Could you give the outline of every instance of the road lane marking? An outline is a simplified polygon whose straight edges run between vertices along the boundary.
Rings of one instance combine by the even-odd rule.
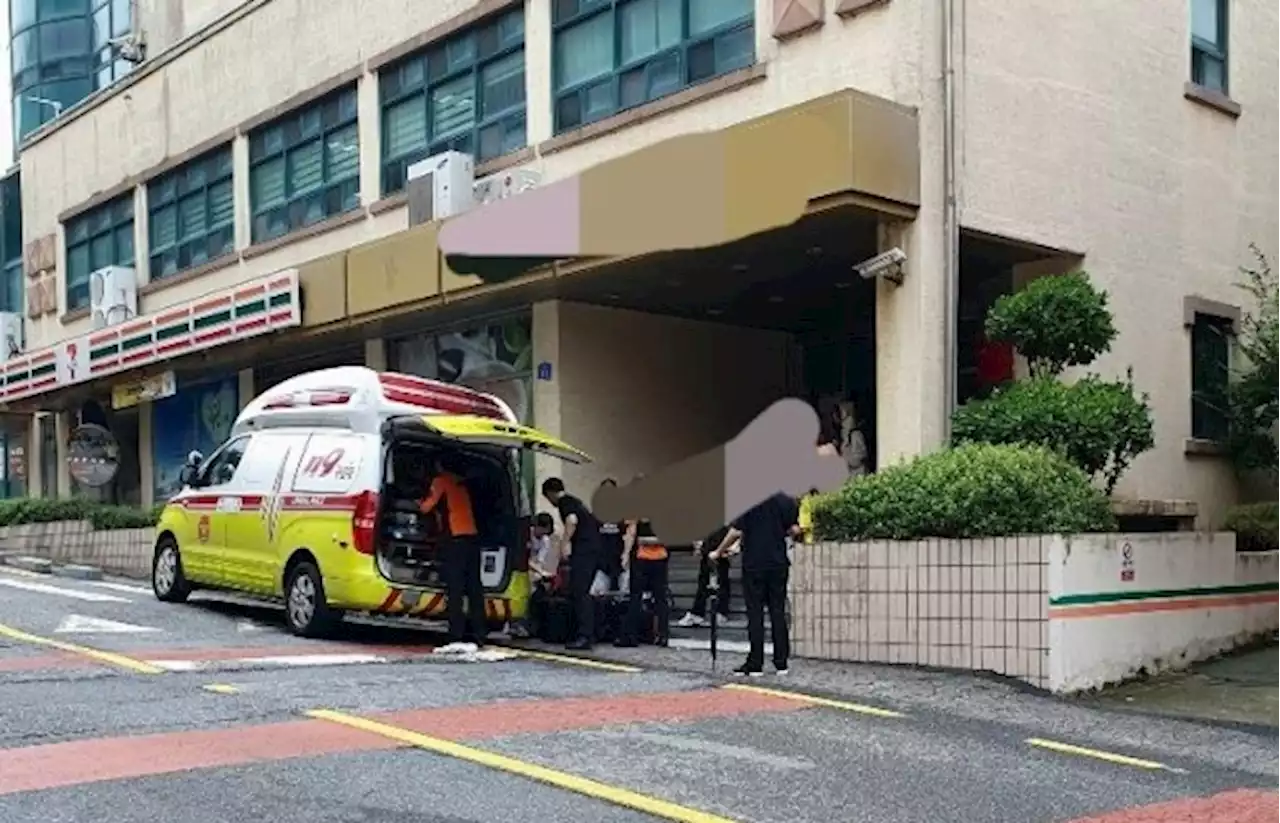
[[[305,713],[308,717],[364,731],[417,748],[527,778],[599,800],[639,811],[657,818],[685,823],[734,823],[730,819],[568,773],[487,751],[341,712],[329,710],[312,710]]]
[[[156,628],[86,616],[73,614],[66,617],[55,630],[55,633],[150,633],[162,631]]]
[[[56,649],[74,654],[137,673],[152,675],[165,673],[163,669],[144,661],[135,659],[128,656],[31,634],[0,623],[0,636],[27,643]]]
[[[753,686],[742,684],[726,684],[722,688],[731,690],[751,692],[791,700],[802,703],[884,718],[904,718],[904,714],[891,710],[845,701],[819,697],[795,692]]]
[[[96,592],[81,591],[76,589],[64,588],[41,583],[11,579],[0,577],[0,585],[32,592],[67,597],[92,602],[131,603],[128,599],[114,595]]]
[[[633,666],[602,661],[581,657],[509,647],[517,656],[557,663],[561,663],[619,673],[641,673],[643,669]]]
[[[1186,770],[1174,768],[1162,763],[1133,757],[1116,753],[1069,744],[1051,740],[1038,738],[1029,738],[1025,742],[1029,745],[1059,753],[1091,758],[1119,765],[1124,765],[1149,770],[1162,770],[1185,774]]]
[[[154,595],[153,590],[144,587],[107,581],[80,581],[86,584],[99,588],[140,595]]]
[[[210,692],[223,695],[232,695],[239,694],[240,691],[237,687],[226,684],[207,684],[202,686],[203,689]]]
[[[810,771],[818,767],[813,761],[803,758],[779,756],[756,748],[726,744],[695,737],[630,730],[617,731],[605,729],[591,733],[595,736],[625,741],[638,741],[698,755],[700,760],[706,761],[708,755],[717,759],[733,759],[778,770],[795,771]]]
[[[388,663],[390,658],[379,655],[359,653],[349,654],[336,654],[312,654],[247,656],[214,660],[204,659],[147,659],[146,663],[170,672],[194,672],[213,668],[228,669],[260,666],[267,667],[298,667],[329,666]]]

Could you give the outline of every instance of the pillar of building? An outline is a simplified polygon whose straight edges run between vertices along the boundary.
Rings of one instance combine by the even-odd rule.
[[[376,147],[381,145],[381,123],[380,100],[377,74],[365,73],[360,77],[357,87],[358,137],[360,146],[372,146]],[[367,206],[381,198],[381,157],[379,151],[361,151],[359,173],[362,204]]]
[[[532,383],[532,412],[533,424],[542,431],[557,436],[561,436],[561,417],[558,368],[560,344],[559,303],[555,301],[541,301],[532,306],[532,347],[535,374]],[[535,458],[535,469],[536,487],[540,488],[543,481],[550,477],[564,475],[565,462],[539,453]]]
[[[551,57],[553,48],[528,48],[525,53],[526,111],[526,145],[535,146],[552,136],[554,107],[552,98],[553,80],[552,61]],[[551,3],[525,3],[525,42],[553,45]]]
[[[71,413],[66,411],[59,411],[54,413],[54,424],[56,451],[55,469],[56,473],[56,495],[60,498],[68,498],[72,496],[73,489],[68,460],[69,448],[69,440],[72,424]]]
[[[245,135],[238,135],[232,143],[234,218],[234,243],[237,250],[247,248],[252,243],[252,211],[251,202],[249,141]]]
[[[153,427],[153,403],[149,400],[143,400],[138,407],[138,451],[141,503],[144,508],[154,505],[154,474]]]
[[[379,337],[366,339],[364,344],[365,366],[376,371],[384,371],[388,370],[387,348],[385,339]]]
[[[237,377],[237,383],[238,405],[241,411],[253,400],[256,395],[256,391],[254,371],[252,367],[239,370]]]

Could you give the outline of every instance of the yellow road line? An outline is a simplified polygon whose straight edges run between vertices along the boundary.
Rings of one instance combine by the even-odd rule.
[[[1158,762],[1128,756],[1110,752],[1039,738],[1031,738],[1024,741],[1029,745],[1063,754],[1087,757],[1119,765],[1123,765],[1150,770],[1163,770],[1182,773],[1186,770],[1177,769]]]
[[[726,684],[722,688],[756,693],[795,701],[803,703],[884,718],[903,718],[904,714],[890,710],[846,701],[830,699],[795,692],[752,686],[744,684]]]
[[[552,662],[569,664],[589,668],[622,673],[640,673],[644,670],[634,666],[601,661],[582,657],[530,650],[512,647],[506,647],[511,651],[520,656]]]
[[[225,684],[207,684],[201,687],[207,691],[214,693],[226,695],[231,695],[238,694],[240,690],[233,686]]]
[[[531,779],[579,794],[645,813],[657,818],[685,823],[735,823],[729,819],[567,773],[405,729],[341,712],[326,710],[314,710],[304,713],[309,717],[339,724],[385,737],[418,748]]]
[[[0,635],[14,640],[56,649],[88,658],[137,673],[154,675],[166,673],[164,669],[146,662],[123,655],[35,635],[0,624]]]

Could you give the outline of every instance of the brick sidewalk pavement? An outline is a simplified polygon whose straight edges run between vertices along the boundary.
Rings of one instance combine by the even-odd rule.
[[[1278,823],[1280,797],[1277,793],[1259,790],[1241,789],[1206,797],[1182,799],[1175,801],[1115,811],[1098,816],[1075,820],[1070,823]]]

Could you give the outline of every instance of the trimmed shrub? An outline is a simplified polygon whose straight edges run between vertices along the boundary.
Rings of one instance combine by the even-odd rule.
[[[88,520],[94,529],[144,528],[155,525],[163,506],[159,505],[149,510],[126,506],[108,505],[82,499],[20,498],[0,501],[0,526],[6,526],[36,523]]]
[[[1084,271],[1038,278],[1019,291],[999,297],[985,319],[985,334],[994,341],[1012,344],[1027,361],[1032,376],[1056,376],[1069,366],[1086,365],[1108,350],[1117,333],[1108,306],[1106,293],[1093,287]]]
[[[969,444],[943,450],[848,482],[842,489],[816,499],[813,514],[816,539],[842,541],[869,539],[965,538],[1026,534],[1079,533],[1111,530],[1115,524],[1106,496],[1091,484],[1087,475],[1055,451],[1035,446]]]
[[[1136,398],[1131,380],[1108,382],[1096,376],[1088,376],[1068,386],[1051,377],[1038,377],[1004,387],[985,400],[971,401],[955,411],[952,418],[952,436],[955,443],[978,442],[997,444],[1039,444],[1059,452],[1092,477],[1102,479],[1106,492],[1110,494],[1135,457],[1154,446],[1153,424],[1146,395]]]
[[[1226,529],[1237,533],[1237,551],[1274,551],[1280,548],[1280,506],[1274,501],[1234,506],[1228,511],[1224,525]]]

